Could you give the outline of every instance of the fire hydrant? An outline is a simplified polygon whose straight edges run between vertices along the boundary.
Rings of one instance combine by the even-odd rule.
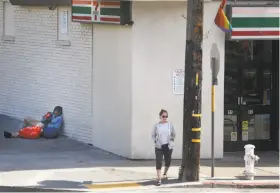
[[[245,150],[245,154],[244,158],[245,162],[245,169],[243,174],[245,175],[246,179],[250,180],[254,180],[255,173],[254,168],[255,170],[255,163],[257,163],[260,158],[256,155],[254,155],[254,152],[255,146],[250,144],[248,144],[244,146]]]

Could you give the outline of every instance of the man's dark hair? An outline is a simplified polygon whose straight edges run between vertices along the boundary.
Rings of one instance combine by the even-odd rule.
[[[56,106],[53,111],[53,112],[56,111],[60,114],[59,115],[60,117],[63,113],[63,108],[60,106]]]

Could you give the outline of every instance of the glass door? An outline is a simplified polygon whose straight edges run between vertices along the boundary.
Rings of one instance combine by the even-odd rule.
[[[225,67],[225,78],[224,99],[224,141],[229,142],[233,141],[233,142],[237,141],[237,130],[239,126],[239,116],[238,118],[239,112],[239,105],[238,105],[240,98],[240,68],[233,63],[229,64],[228,62],[226,69]]]
[[[224,147],[225,151],[241,151],[244,149],[244,145],[249,143],[255,145],[257,149],[270,149],[271,147],[270,127],[272,107],[271,93],[272,91],[272,81],[271,62],[262,60],[261,53],[261,45],[258,41],[251,45],[251,49],[255,49],[254,53],[247,52],[248,50],[242,50],[243,46],[242,42],[235,42],[230,45],[234,48],[225,54],[228,59],[225,63],[225,70],[224,119]],[[226,54],[230,55],[228,58]]]
[[[241,91],[242,75],[241,77],[242,69],[242,64],[246,63],[250,61],[249,56],[244,46],[243,42],[231,41],[226,41],[225,48],[225,65],[224,98],[224,151],[235,151],[236,145],[240,140],[240,130],[241,126],[240,115]]]
[[[267,149],[271,148],[270,131],[271,114],[272,110],[271,105],[271,98],[272,80],[271,82],[272,77],[270,68],[270,64],[263,65],[263,63],[255,63],[255,65],[243,66],[241,69],[241,88],[239,108],[239,112],[240,128],[238,134],[241,147],[238,148],[243,148],[245,144],[251,143],[255,145],[257,149]]]

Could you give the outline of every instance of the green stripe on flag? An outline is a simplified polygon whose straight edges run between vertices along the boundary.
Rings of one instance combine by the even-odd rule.
[[[100,11],[100,15],[105,15],[116,16],[120,16],[121,14],[120,13],[120,9],[116,8],[101,8]]]
[[[74,13],[87,14],[91,14],[91,7],[83,7],[76,6],[72,7],[72,12]]]
[[[233,28],[267,28],[275,28],[279,27],[279,18],[259,18],[256,17],[252,18],[232,18],[232,19],[231,23]]]

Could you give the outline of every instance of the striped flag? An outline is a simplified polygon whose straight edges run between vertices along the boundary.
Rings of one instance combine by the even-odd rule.
[[[215,18],[215,23],[223,32],[227,33],[232,31],[232,27],[229,21],[224,12],[224,10],[223,10],[226,3],[226,0],[222,0]]]

